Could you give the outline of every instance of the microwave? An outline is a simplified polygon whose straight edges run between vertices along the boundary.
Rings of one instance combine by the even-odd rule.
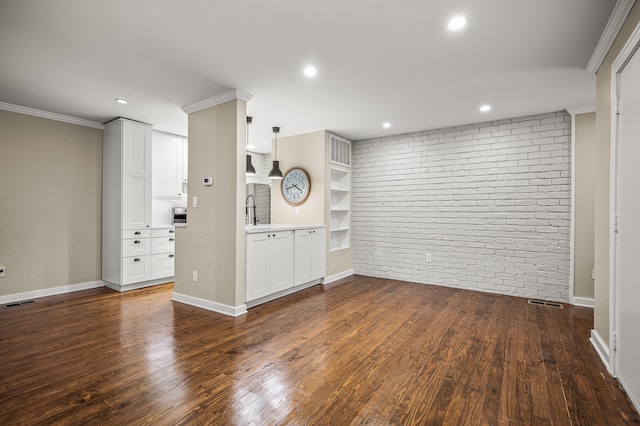
[[[187,220],[187,209],[184,207],[173,207],[173,224],[186,224]]]

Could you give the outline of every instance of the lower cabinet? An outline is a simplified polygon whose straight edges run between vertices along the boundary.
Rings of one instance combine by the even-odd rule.
[[[150,264],[150,255],[140,255],[142,256],[127,257],[122,259],[122,284],[126,285],[150,280],[151,271]]]
[[[300,229],[293,231],[264,232],[247,234],[246,277],[246,301],[249,302],[320,279],[325,276],[326,253],[326,235],[324,227],[311,229]]]
[[[151,256],[150,261],[151,267],[150,271],[151,279],[160,279],[175,276],[175,229],[158,228],[151,230]]]
[[[299,285],[325,277],[326,255],[326,236],[324,227],[315,229],[303,229],[295,231],[295,250],[294,285]]]
[[[293,286],[293,231],[280,231],[279,232],[259,233],[247,234],[247,254],[246,258],[247,268],[247,288],[246,301],[252,301],[289,288]]]

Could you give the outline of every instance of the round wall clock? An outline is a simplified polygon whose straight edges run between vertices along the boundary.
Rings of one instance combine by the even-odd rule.
[[[310,179],[308,174],[303,168],[295,167],[288,170],[284,175],[281,185],[281,191],[285,201],[291,205],[299,205],[305,202],[309,195],[311,187]]]

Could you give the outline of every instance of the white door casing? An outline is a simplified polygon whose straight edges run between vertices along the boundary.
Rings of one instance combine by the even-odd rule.
[[[611,182],[612,188],[611,201],[610,280],[611,286],[610,317],[611,326],[609,339],[611,356],[610,363],[611,372],[618,378],[636,409],[640,410],[640,365],[637,361],[640,357],[640,330],[637,326],[640,321],[640,273],[634,268],[640,258],[640,170],[638,163],[640,158],[640,54],[633,54],[640,44],[639,26],[612,67],[612,74],[615,78],[612,88],[612,124],[613,128]]]

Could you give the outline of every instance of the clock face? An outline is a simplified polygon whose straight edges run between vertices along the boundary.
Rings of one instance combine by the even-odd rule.
[[[310,192],[310,181],[309,176],[305,170],[301,168],[292,168],[286,172],[282,180],[281,189],[283,196],[290,205],[298,205],[303,203],[307,198]]]

